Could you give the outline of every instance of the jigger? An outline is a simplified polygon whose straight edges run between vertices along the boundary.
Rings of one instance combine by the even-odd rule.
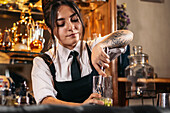
[[[170,107],[170,93],[158,93],[157,96],[157,106],[162,107],[166,108],[164,107]]]

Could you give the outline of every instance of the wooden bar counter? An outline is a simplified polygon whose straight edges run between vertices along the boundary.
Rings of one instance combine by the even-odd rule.
[[[170,93],[170,78],[156,78],[154,79],[146,79],[148,80],[144,79],[138,79],[137,83],[138,82],[147,82],[145,83],[149,82],[152,83],[150,82],[154,82],[156,86],[156,93]],[[119,103],[118,101],[119,106],[124,106],[128,105],[126,103],[126,91],[125,93],[126,89],[126,82],[131,82],[129,81],[128,81],[126,77],[119,77],[118,80],[118,99]]]

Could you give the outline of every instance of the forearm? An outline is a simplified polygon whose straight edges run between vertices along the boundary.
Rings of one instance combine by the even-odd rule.
[[[107,76],[105,72],[103,71],[101,67],[106,68],[110,67],[109,66],[110,61],[110,57],[109,54],[107,54],[104,50],[105,47],[107,47],[111,50],[112,48],[114,51],[112,55],[112,56],[116,57],[121,54],[121,52],[119,48],[123,48],[127,45],[130,44],[130,43],[133,39],[133,33],[131,31],[125,30],[119,30],[115,32],[108,35],[104,37],[104,39],[95,45],[92,50],[92,54],[91,58],[92,62],[93,65],[96,70],[100,75]]]
[[[82,104],[80,103],[76,103],[63,101],[50,96],[47,96],[49,97],[45,97],[42,101],[41,104],[52,104],[61,105],[74,106],[79,106]]]
[[[131,31],[127,30],[119,30],[115,32],[108,35],[107,36],[104,40],[102,40],[99,44],[103,46],[103,48],[106,47],[112,48],[119,47],[124,47],[129,44],[130,44],[130,43],[133,39],[133,33]]]

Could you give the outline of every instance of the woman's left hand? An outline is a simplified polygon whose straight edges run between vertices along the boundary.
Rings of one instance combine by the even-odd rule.
[[[100,94],[96,93],[92,93],[89,97],[89,98],[85,100],[82,104],[82,105],[85,104],[93,104],[104,105],[104,102],[99,99],[102,97]]]
[[[100,43],[99,43],[93,47],[92,52],[92,56],[91,57],[92,63],[94,67],[99,74],[103,76],[107,76],[105,72],[103,72],[105,71],[101,69],[108,68],[109,67],[110,59],[109,55],[107,55],[103,48],[104,48],[102,44]]]

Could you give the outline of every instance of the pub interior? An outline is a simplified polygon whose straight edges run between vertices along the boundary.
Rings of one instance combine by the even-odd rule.
[[[85,41],[92,40],[96,38],[104,36],[115,31],[127,29],[133,32],[134,35],[132,43],[128,45],[125,53],[123,53],[117,58],[110,62],[110,67],[105,70],[107,75],[111,76],[111,82],[110,80],[112,94],[111,99],[112,99],[111,104],[106,104],[103,106],[91,104],[73,107],[60,105],[51,105],[49,104],[45,105],[37,104],[34,98],[32,86],[31,73],[33,63],[33,59],[37,56],[41,55],[49,49],[52,45],[49,40],[50,34],[44,20],[43,15],[41,2],[43,0],[0,0],[0,113],[35,112],[70,112],[77,113],[94,112],[98,113],[103,112],[115,113],[119,112],[126,113],[128,112],[133,113],[142,112],[166,113],[170,112],[170,78],[169,73],[170,63],[169,56],[170,58],[170,53],[168,52],[170,39],[168,39],[170,35],[169,29],[170,23],[170,15],[169,10],[170,0],[138,0],[134,1],[128,0],[72,0],[77,4],[80,9],[85,27]]]

